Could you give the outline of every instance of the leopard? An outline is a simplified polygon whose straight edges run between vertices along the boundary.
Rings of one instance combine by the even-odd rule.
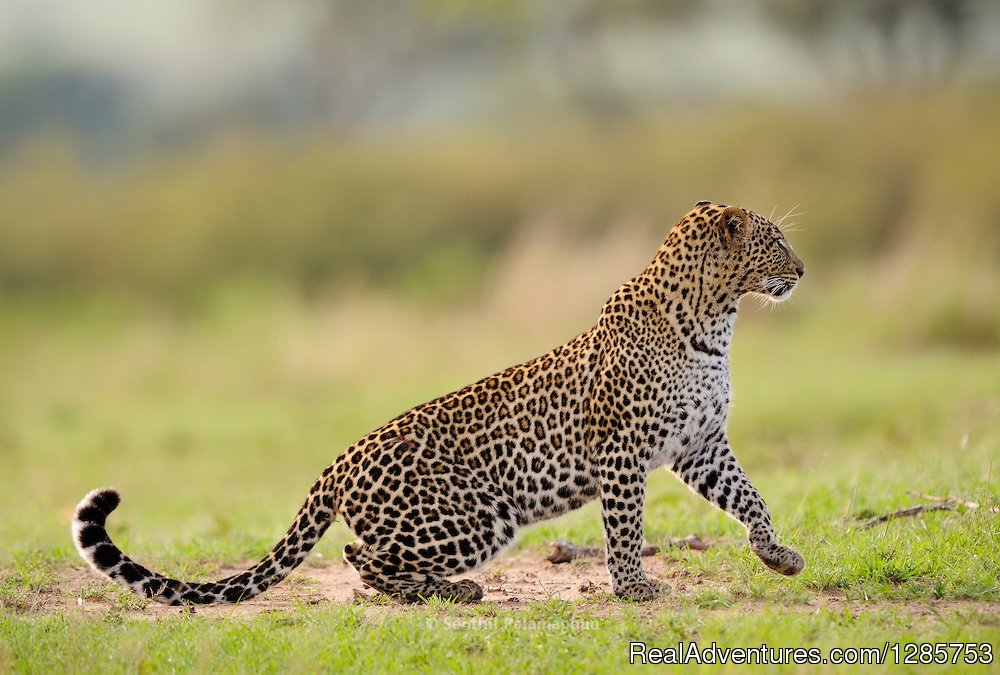
[[[646,484],[654,469],[665,467],[696,493],[745,526],[749,548],[771,571],[794,576],[805,567],[803,555],[778,542],[767,505],[734,456],[726,431],[731,394],[729,354],[739,299],[752,294],[777,303],[790,297],[805,269],[779,226],[747,209],[700,200],[668,233],[649,265],[610,296],[591,328],[545,354],[410,409],[351,444],[319,474],[286,534],[256,565],[215,582],[182,581],[150,570],[125,555],[110,539],[105,522],[121,501],[115,488],[94,489],[79,502],[72,520],[72,537],[80,554],[96,571],[141,596],[170,606],[245,602],[283,579],[304,560],[338,515],[356,537],[342,553],[366,587],[404,603],[438,600],[477,604],[484,596],[483,588],[471,579],[453,579],[483,565],[513,544],[521,528],[567,513],[599,499],[605,539],[607,568],[613,593],[626,601],[649,602],[670,586],[645,574],[641,560]]]

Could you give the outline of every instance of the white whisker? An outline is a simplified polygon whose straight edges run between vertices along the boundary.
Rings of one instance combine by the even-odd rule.
[[[784,233],[796,231],[800,231],[797,227],[798,223],[791,221],[786,223],[787,220],[803,214],[797,210],[800,204],[796,204],[795,206],[773,223]]]

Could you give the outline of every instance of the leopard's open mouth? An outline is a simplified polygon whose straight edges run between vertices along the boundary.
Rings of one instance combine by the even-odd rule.
[[[787,299],[791,294],[796,284],[780,277],[768,277],[765,281],[763,288],[764,293],[772,298],[779,300]]]

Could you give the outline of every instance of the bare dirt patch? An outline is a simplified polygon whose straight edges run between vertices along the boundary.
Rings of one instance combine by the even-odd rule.
[[[566,564],[551,564],[543,551],[521,552],[502,557],[466,576],[478,582],[486,591],[483,603],[501,609],[520,609],[551,600],[581,601],[581,611],[597,617],[614,615],[628,605],[611,596],[609,577],[602,557],[581,558]],[[196,616],[246,618],[269,612],[295,611],[303,607],[360,604],[373,613],[407,611],[407,606],[385,600],[362,584],[356,571],[347,562],[313,556],[287,579],[258,597],[236,605],[199,606],[194,609]],[[145,601],[129,602],[83,564],[56,569],[51,584],[2,599],[2,611],[28,616],[42,616],[56,613],[101,616],[116,612],[137,618],[160,619],[192,611]],[[735,614],[750,614],[775,605],[776,601],[733,597],[729,584],[705,577],[668,556],[655,555],[644,558],[646,572],[666,583],[671,590],[660,600],[639,606],[642,613],[651,615],[696,607],[705,594],[715,592],[726,601],[704,611],[723,611]],[[887,607],[906,614],[913,620],[939,621],[958,612],[975,612],[981,619],[1000,626],[1000,604],[958,600],[922,600],[867,602],[849,599],[839,592],[815,592],[802,600],[782,605],[783,611],[808,613],[821,611],[850,612],[855,615]],[[229,565],[218,567],[218,577],[228,576],[243,567]]]

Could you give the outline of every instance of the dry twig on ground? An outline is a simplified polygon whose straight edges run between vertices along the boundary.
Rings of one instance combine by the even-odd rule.
[[[597,557],[604,555],[605,551],[603,547],[579,546],[564,540],[559,540],[552,543],[553,551],[545,559],[554,564],[559,564],[569,562],[578,558],[589,557]],[[696,534],[692,534],[685,537],[670,540],[668,548],[683,548],[701,551],[707,550],[712,544]],[[644,545],[641,551],[641,557],[652,556],[660,552],[661,547],[653,545]]]
[[[869,529],[875,526],[898,518],[915,516],[926,512],[943,511],[954,511],[958,506],[971,510],[979,509],[979,503],[955,496],[941,497],[927,494],[912,490],[907,490],[908,494],[922,500],[936,502],[932,505],[922,504],[901,509],[892,513],[866,519],[859,516],[859,520],[866,520],[860,529]],[[993,506],[988,509],[991,514],[1000,512],[997,506]]]
[[[954,510],[954,506],[947,504],[938,504],[936,505],[919,505],[898,510],[892,513],[879,516],[869,519],[862,525],[861,529],[869,529],[877,525],[897,519],[897,518],[915,516],[925,512],[948,510],[949,511]]]

